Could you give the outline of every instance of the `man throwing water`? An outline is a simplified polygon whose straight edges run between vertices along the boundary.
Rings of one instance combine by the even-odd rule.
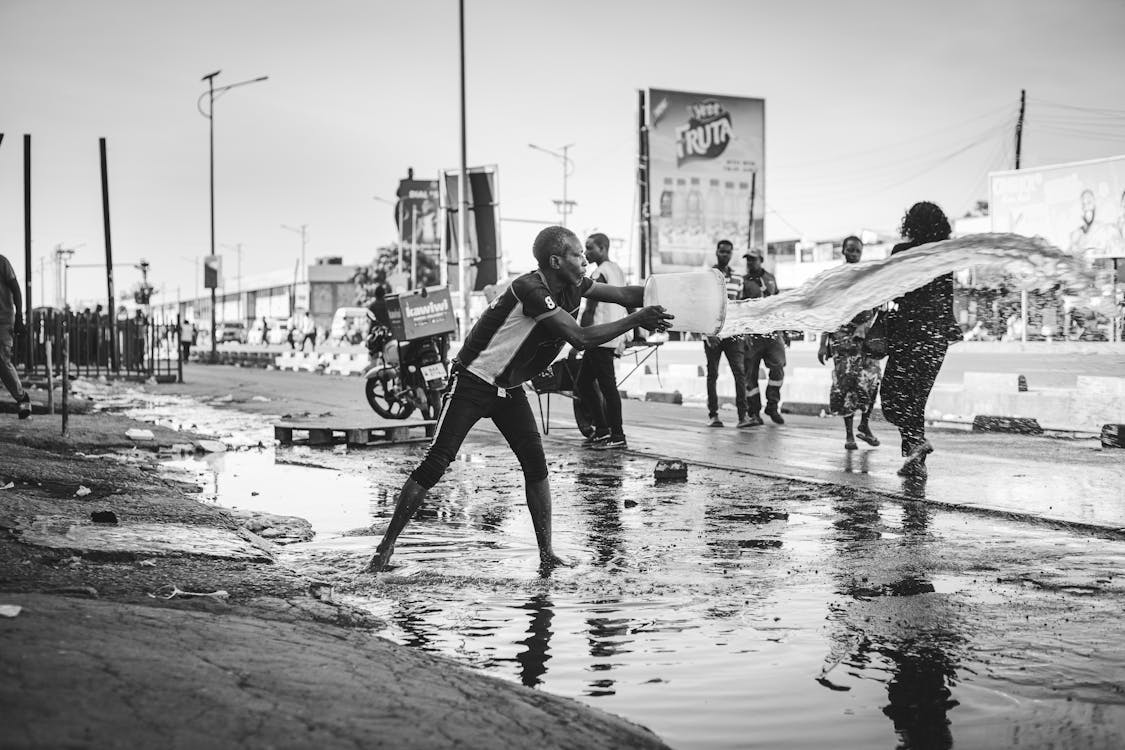
[[[635,309],[643,304],[643,286],[617,286],[595,282],[585,276],[586,264],[583,247],[574,233],[563,227],[551,226],[540,232],[532,246],[538,269],[517,278],[495,299],[470,331],[452,366],[452,379],[437,421],[437,431],[425,456],[398,493],[392,518],[366,570],[379,573],[389,563],[397,538],[452,461],[472,426],[483,417],[491,418],[519,460],[524,476],[526,498],[544,572],[563,562],[552,552],[551,499],[546,461],[538,429],[522,384],[549,366],[566,342],[579,349],[595,347],[639,326],[654,331],[666,330],[672,317],[659,306],[647,307],[613,322],[581,328],[576,321],[581,297]]]

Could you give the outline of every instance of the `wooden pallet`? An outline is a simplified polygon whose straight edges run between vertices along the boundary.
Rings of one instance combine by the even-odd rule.
[[[344,443],[350,446],[382,445],[426,441],[432,437],[436,429],[436,420],[416,420],[386,421],[375,424],[357,425],[353,423],[305,421],[285,421],[274,424],[274,435],[281,445],[291,445],[299,442],[314,446],[325,446]],[[307,433],[307,438],[296,441],[294,433]]]

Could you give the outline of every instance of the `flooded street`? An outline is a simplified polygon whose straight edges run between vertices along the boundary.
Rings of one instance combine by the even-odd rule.
[[[644,455],[548,450],[554,497],[555,547],[572,565],[542,579],[515,458],[491,428],[475,434],[398,543],[393,570],[376,578],[359,574],[379,537],[344,534],[370,525],[380,532],[393,509],[393,494],[424,448],[421,444],[360,450],[254,447],[197,459],[172,459],[168,469],[196,478],[208,503],[306,517],[318,534],[313,542],[284,547],[280,562],[335,584],[336,595],[381,617],[391,625],[382,635],[507,680],[579,700],[647,726],[679,748],[792,747],[1117,747],[1125,733],[1125,577],[1125,542],[1110,537],[890,500],[852,487],[822,486],[691,465],[687,483],[656,483],[653,458]],[[239,446],[271,445],[268,418],[175,399],[138,405],[132,413],[227,434]]]

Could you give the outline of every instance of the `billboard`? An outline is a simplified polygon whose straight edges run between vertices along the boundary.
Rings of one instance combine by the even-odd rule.
[[[990,173],[990,212],[993,231],[1043,237],[1064,251],[1089,262],[1105,259],[1125,257],[1125,155],[1097,160],[1060,164],[1028,169]]]
[[[738,250],[764,246],[764,99],[649,89],[647,100],[649,214],[651,218],[651,271],[655,273],[693,270],[713,264],[716,242],[728,238]]]
[[[401,241],[407,245],[416,244],[419,251],[435,254],[439,245],[438,226],[439,184],[437,180],[419,180],[413,178],[413,170],[410,169],[408,178],[400,181],[396,194],[398,199],[395,209],[395,219]]]
[[[502,256],[500,239],[497,167],[493,166],[468,168],[467,175],[468,214],[466,220],[468,271],[472,291],[482,291],[486,285],[495,284],[502,276]],[[443,256],[448,259],[448,279],[451,290],[456,291],[460,289],[458,247],[458,211],[461,205],[458,189],[459,169],[441,172],[441,205],[445,212],[446,224],[443,236]]]

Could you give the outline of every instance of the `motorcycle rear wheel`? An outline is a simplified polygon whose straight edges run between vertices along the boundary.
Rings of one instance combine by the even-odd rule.
[[[365,380],[365,394],[368,402],[372,409],[380,416],[387,419],[405,419],[412,413],[415,407],[413,403],[404,403],[395,397],[393,388],[398,379],[385,380],[378,377],[372,377]]]

